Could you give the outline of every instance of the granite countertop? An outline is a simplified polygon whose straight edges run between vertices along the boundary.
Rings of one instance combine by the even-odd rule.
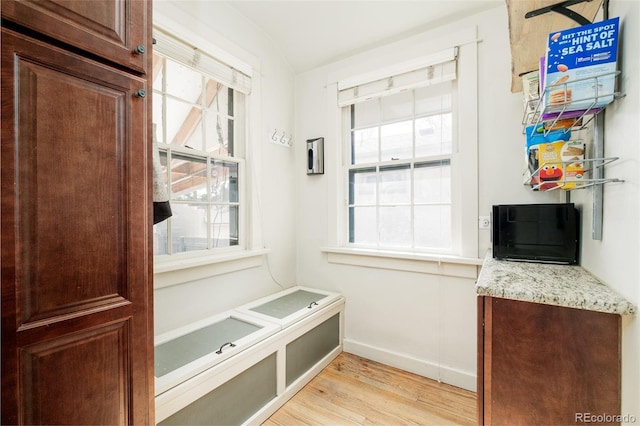
[[[506,261],[494,259],[490,251],[486,256],[476,284],[476,290],[478,295],[488,296],[589,310],[624,315],[636,313],[636,307],[605,284],[601,282],[580,266],[522,262]]]

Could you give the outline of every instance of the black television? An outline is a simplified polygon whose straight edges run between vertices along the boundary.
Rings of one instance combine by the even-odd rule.
[[[567,264],[578,264],[579,230],[579,213],[573,203],[557,203],[555,204],[530,204],[494,205],[492,209],[492,236],[493,258],[507,260]]]

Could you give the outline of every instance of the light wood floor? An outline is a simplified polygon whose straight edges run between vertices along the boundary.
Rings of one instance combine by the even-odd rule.
[[[262,426],[290,426],[313,425],[324,426],[347,425],[474,425],[476,421],[476,398],[475,393],[438,382],[353,355],[343,352],[316,377],[265,422]]]

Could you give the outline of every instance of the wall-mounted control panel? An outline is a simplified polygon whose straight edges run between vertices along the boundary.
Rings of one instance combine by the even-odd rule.
[[[306,141],[307,145],[307,175],[320,174],[324,174],[324,137],[319,137],[321,138],[309,139]]]

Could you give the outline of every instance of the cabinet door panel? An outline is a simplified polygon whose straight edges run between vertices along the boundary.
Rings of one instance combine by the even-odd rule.
[[[34,45],[36,56],[30,51],[20,51],[12,64],[18,75],[16,99],[19,110],[15,150],[9,159],[16,158],[17,168],[13,177],[17,190],[15,207],[18,257],[21,261],[17,269],[19,324],[94,306],[120,302],[130,297],[128,279],[135,278],[135,272],[128,267],[133,223],[128,221],[128,204],[135,204],[132,196],[144,194],[130,179],[134,166],[143,167],[138,148],[131,140],[144,140],[144,125],[134,126],[127,112],[132,109],[139,111],[144,102],[132,97],[134,88],[145,88],[145,81],[131,78],[126,74],[96,65],[70,55],[62,60],[47,56],[43,46]],[[61,259],[72,260],[61,264]]]
[[[26,424],[50,424],[116,425],[128,423],[130,415],[127,395],[130,394],[127,369],[128,365],[125,355],[129,349],[128,322],[124,321],[74,334],[24,347],[21,351],[20,360],[20,369],[22,376],[22,417]],[[100,403],[78,403],[82,401],[100,401]]]
[[[73,407],[73,424],[146,424],[153,421],[149,411],[153,393],[152,372],[152,315],[150,267],[150,203],[147,131],[147,100],[133,96],[137,90],[146,88],[146,80],[4,29],[2,33],[2,114],[1,179],[2,199],[0,215],[2,233],[2,423],[57,423],[69,414],[65,411]],[[57,392],[69,388],[75,392]]]
[[[15,182],[20,189],[16,214],[20,248],[19,255],[24,262],[17,275],[21,290],[19,304],[21,323],[97,304],[113,303],[128,298],[126,282],[127,226],[125,212],[121,207],[128,196],[126,177],[121,171],[128,157],[125,137],[129,123],[125,114],[130,87],[110,88],[102,81],[89,81],[74,73],[33,62],[31,58],[17,58],[19,109],[17,159],[19,166]],[[61,267],[61,256],[73,260],[73,267]]]
[[[512,300],[485,297],[484,376],[484,423],[490,425],[577,424],[580,415],[586,413],[605,413],[613,416],[620,414],[620,349],[619,345],[620,315]]]
[[[141,45],[150,51],[146,27],[148,8],[148,0],[99,1],[91,0],[2,0],[2,17],[61,41],[141,72],[146,70],[146,53],[136,53],[137,46]]]

